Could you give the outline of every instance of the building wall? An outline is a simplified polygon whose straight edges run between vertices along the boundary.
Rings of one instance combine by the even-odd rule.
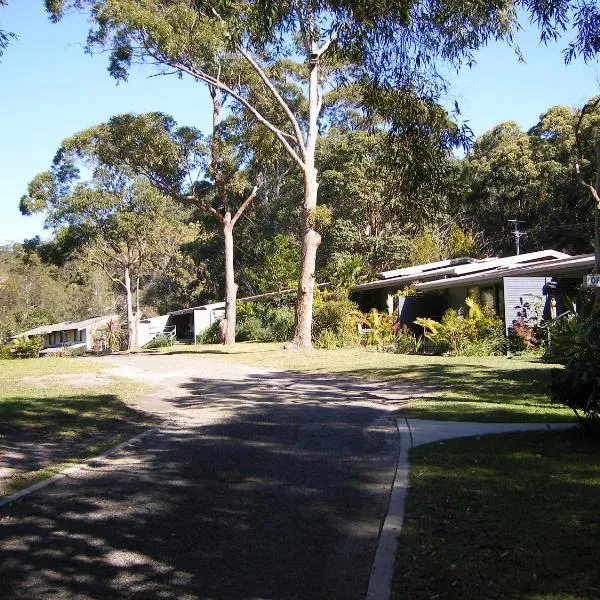
[[[552,278],[540,277],[504,277],[504,312],[505,326],[507,331],[518,317],[523,305],[528,302],[531,305],[527,311],[528,318],[536,318],[537,321],[541,320],[546,299],[543,293],[544,285]]]
[[[169,319],[170,315],[166,314],[167,315],[162,315],[145,319],[140,322],[138,328],[138,342],[141,348],[148,343],[159,333],[163,331]]]

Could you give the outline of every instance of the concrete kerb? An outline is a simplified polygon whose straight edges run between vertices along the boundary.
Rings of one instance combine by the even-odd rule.
[[[96,456],[77,464],[67,468],[52,476],[15,493],[0,499],[0,508],[20,499],[57,482],[81,470],[86,467],[99,464],[103,459],[115,454],[127,447],[130,446],[159,431],[158,426],[144,431],[137,435],[109,449]]]
[[[387,513],[381,528],[377,548],[367,591],[366,600],[390,600],[398,541],[404,518],[406,496],[409,483],[409,466],[408,453],[411,448],[446,439],[522,431],[570,429],[577,425],[572,423],[549,424],[545,423],[493,423],[434,421],[415,419],[401,418],[395,419],[400,437],[400,451],[397,468],[392,486]]]

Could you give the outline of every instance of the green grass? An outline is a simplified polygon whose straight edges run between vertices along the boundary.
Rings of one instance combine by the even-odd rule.
[[[282,350],[280,344],[241,343],[230,349],[220,346],[186,346],[166,351],[199,354],[233,362],[298,371],[309,371],[339,373],[368,378],[424,384],[437,386],[437,391],[426,398],[413,401],[403,409],[405,415],[414,418],[498,422],[502,421],[511,422],[561,422],[573,420],[573,412],[560,406],[548,402],[548,388],[551,369],[557,366],[543,363],[538,358],[409,356],[378,352],[363,348],[336,350],[312,350],[308,351]]]
[[[404,526],[400,536],[392,598],[417,600],[435,598],[468,600],[473,599],[585,600],[600,597],[600,514],[598,510],[600,499],[600,441],[585,438],[577,431],[518,433],[441,442],[410,451],[411,474]]]
[[[16,476],[1,485],[4,492],[12,492],[77,461],[87,458],[140,432],[150,424],[145,416],[129,407],[122,401],[141,392],[139,384],[124,379],[108,378],[106,386],[94,386],[92,381],[85,381],[86,374],[101,374],[102,366],[92,359],[72,358],[43,358],[43,359],[9,360],[0,361],[0,435],[7,446],[23,442],[30,444],[49,442],[58,443],[57,451],[48,450],[48,463],[41,469],[30,470]],[[60,376],[73,375],[68,381],[61,381]],[[81,386],[77,382],[78,375],[81,379]],[[31,378],[28,382],[22,378]]]

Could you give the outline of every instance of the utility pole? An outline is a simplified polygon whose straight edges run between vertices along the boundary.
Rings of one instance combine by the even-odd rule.
[[[516,250],[516,254],[519,255],[520,253],[520,238],[526,234],[526,232],[519,229],[519,224],[524,224],[524,221],[516,219],[511,219],[507,221],[514,224],[514,229],[513,234],[515,237]]]

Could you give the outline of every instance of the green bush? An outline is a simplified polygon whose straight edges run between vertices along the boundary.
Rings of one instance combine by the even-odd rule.
[[[196,343],[203,344],[217,344],[221,343],[220,321],[218,320],[212,323],[208,328],[200,333],[196,338]]]
[[[379,313],[376,309],[372,309],[367,315],[363,315],[361,319],[361,324],[367,328],[361,335],[362,344],[368,346],[375,346],[382,347],[391,343],[394,337],[394,332],[392,327],[393,323],[392,316],[386,313]]]
[[[572,409],[585,428],[600,433],[600,313],[596,312],[588,318],[575,317],[572,323],[566,324],[563,332],[564,338],[561,342],[560,349],[561,353],[559,361],[564,364],[564,369],[556,369],[552,371],[550,398],[552,402],[560,403]],[[556,346],[553,351],[557,352]]]
[[[393,334],[391,341],[383,345],[382,349],[387,352],[391,352],[399,354],[410,355],[417,354],[421,351],[423,344],[423,340],[410,330],[410,328],[405,325],[396,330]]]
[[[423,327],[425,337],[434,353],[442,353],[452,355],[482,356],[484,351],[487,355],[501,354],[505,349],[504,327],[501,319],[495,315],[487,312],[473,299],[467,298],[465,302],[467,309],[466,316],[453,309],[447,309],[440,322],[425,318],[416,318],[415,323]]]
[[[256,315],[245,317],[237,318],[236,325],[236,340],[241,342],[246,341],[270,341],[271,333],[265,326],[261,318]]]
[[[285,307],[278,307],[280,308],[271,309],[268,313],[268,321],[269,329],[272,333],[272,341],[282,342],[290,340],[293,336],[295,321],[295,311],[293,308]]]
[[[43,338],[40,336],[34,336],[30,337],[23,337],[15,338],[9,346],[9,352],[16,358],[35,358],[39,356],[40,352],[43,348]]]
[[[149,349],[160,348],[165,347],[172,346],[173,342],[172,338],[164,334],[160,334],[154,338],[147,344],[143,348]]]
[[[316,348],[323,349],[331,349],[340,348],[341,346],[340,340],[337,332],[333,331],[329,329],[322,329],[316,336],[313,343]]]
[[[339,289],[315,294],[315,300],[313,312],[313,343],[318,347],[345,347],[358,345],[360,341],[358,334],[358,324],[363,318],[355,303],[349,300],[347,290]]]
[[[5,344],[1,346],[0,347],[0,360],[10,359],[14,358],[14,356],[10,350],[11,346],[11,344]]]

